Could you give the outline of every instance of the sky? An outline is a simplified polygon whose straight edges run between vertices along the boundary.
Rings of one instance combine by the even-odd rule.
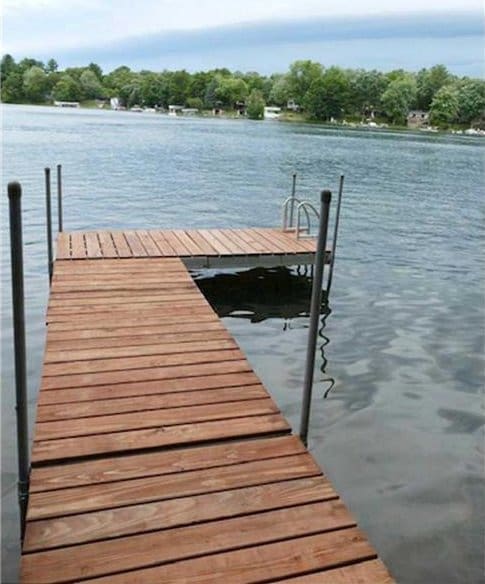
[[[284,72],[295,59],[311,59],[327,65],[386,70],[400,67],[413,70],[443,62],[456,74],[484,76],[483,34],[484,18],[482,0],[336,0],[246,0],[239,2],[228,0],[64,0],[3,0],[3,33],[2,52],[11,54],[16,58],[33,57],[45,60],[54,56],[61,68],[96,62],[108,71],[124,63],[134,69],[185,69],[192,71],[221,67],[243,71],[254,70],[263,73]]]

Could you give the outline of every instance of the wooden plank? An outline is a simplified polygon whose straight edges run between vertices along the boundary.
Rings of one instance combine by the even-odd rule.
[[[219,467],[304,453],[305,448],[297,436],[288,435],[280,437],[262,438],[258,440],[242,440],[207,446],[195,446],[174,450],[160,451],[138,454],[129,454],[122,457],[105,458],[80,462],[66,462],[60,465],[52,465],[32,468],[30,479],[30,493],[92,484],[99,485],[103,483],[159,475],[163,475]]]
[[[151,257],[159,257],[163,255],[160,250],[156,243],[152,238],[147,230],[138,230],[136,233],[148,255]]]
[[[118,258],[118,254],[111,235],[109,232],[105,231],[98,232],[98,236],[102,252],[103,258]]]
[[[229,550],[250,545],[259,545],[274,541],[351,526],[354,523],[342,504],[331,503],[318,503],[259,513],[251,516],[226,519],[187,527],[177,527],[167,530],[136,536],[121,537],[113,541],[103,541],[92,544],[82,544],[73,548],[57,550],[35,554],[26,561],[24,556],[25,567],[35,564],[38,573],[42,579],[44,564],[47,560],[49,572],[60,574],[67,580],[75,580],[81,574],[85,577],[94,577],[118,571],[132,570],[207,554]],[[107,559],[119,554],[119,559],[115,568]],[[320,516],[322,512],[326,513],[324,519]],[[274,525],[279,525],[276,531]]]
[[[219,421],[200,422],[162,428],[152,428],[92,436],[43,441],[34,443],[31,460],[34,464],[107,454],[122,453],[130,451],[190,444],[219,440],[280,433],[290,431],[287,422],[278,414],[272,415],[253,416],[246,418],[234,418],[229,425]]]
[[[212,256],[219,255],[217,251],[201,234],[198,230],[185,230],[185,232],[188,236],[192,240],[197,244],[201,251],[203,255]]]
[[[233,255],[232,251],[222,243],[214,235],[212,230],[202,229],[198,231],[202,237],[206,240],[209,245],[215,249],[218,255]]]
[[[125,314],[129,311],[132,315],[135,311],[139,314],[145,312],[153,313],[158,312],[167,313],[173,309],[198,308],[196,309],[206,308],[200,300],[192,294],[188,296],[183,294],[171,298],[169,297],[161,297],[161,299],[156,301],[144,301],[138,302],[136,295],[132,304],[122,303],[110,303],[79,305],[70,306],[68,302],[63,303],[60,305],[56,304],[48,309],[48,320],[62,317],[70,319],[88,317],[92,320],[96,319],[98,315],[111,315],[114,320],[120,313]]]
[[[70,237],[68,233],[60,232],[62,233],[58,233],[57,239],[56,252],[56,260],[67,259],[71,259],[70,242]]]
[[[188,319],[192,317],[196,318],[200,314],[211,314],[212,310],[209,306],[179,303],[171,305],[169,310],[166,306],[152,308],[148,305],[143,305],[135,311],[123,310],[101,311],[84,314],[79,314],[76,319],[76,325],[79,329],[83,324],[85,328],[93,328],[97,323],[100,327],[112,324],[118,320],[131,323],[142,322],[146,319],[162,318],[167,317],[170,322],[183,319]],[[47,320],[49,324],[53,323],[72,322],[72,315],[63,313],[51,314],[49,312]],[[136,313],[136,317],[132,316]]]
[[[196,300],[200,303],[196,290],[192,288],[189,284],[184,284],[170,291],[163,290],[157,295],[154,291],[150,295],[122,293],[113,295],[100,296],[101,293],[97,292],[84,295],[75,295],[71,293],[61,294],[51,294],[49,305],[49,309],[66,309],[71,307],[80,309],[91,306],[95,308],[117,305],[134,305],[142,303],[158,303],[167,301],[174,302],[175,297],[177,301],[184,300]]]
[[[112,231],[111,234],[117,253],[120,258],[132,258],[133,254],[130,247],[127,242],[123,232]],[[105,265],[103,261],[103,266]]]
[[[135,327],[101,327],[92,329],[70,330],[65,330],[50,328],[48,332],[48,343],[52,346],[62,346],[66,348],[86,348],[100,346],[114,346],[127,344],[131,345],[141,343],[150,339],[163,341],[173,339],[175,343],[186,336],[189,340],[192,335],[209,333],[210,331],[225,330],[220,321],[216,320],[212,314],[200,315],[192,322],[176,324],[166,319],[157,324]]]
[[[51,377],[65,376],[73,377],[79,374],[81,375],[108,372],[127,371],[131,369],[140,369],[166,367],[178,365],[219,362],[244,359],[244,355],[239,349],[235,348],[233,341],[213,341],[203,345],[203,349],[192,353],[181,353],[135,357],[104,359],[74,362],[68,364],[46,363],[43,369],[43,376],[47,383]]]
[[[208,468],[170,474],[163,474],[108,483],[89,485],[51,491],[32,493],[29,500],[28,515],[29,521],[122,507],[130,505],[159,501],[206,493],[214,493],[244,487],[274,483],[286,480],[318,476],[322,474],[312,457],[307,453],[302,453],[263,460],[255,460],[219,467],[216,474],[213,468]]]
[[[234,550],[230,534],[223,530],[204,539],[197,537],[197,527],[190,528],[196,541],[193,548],[184,548],[184,544],[190,546],[191,538],[176,538],[164,546],[168,532],[159,533],[160,538],[144,549],[138,548],[132,556],[133,541],[123,542],[116,555],[117,561],[113,562],[108,542],[75,547],[69,560],[64,550],[25,555],[23,559],[21,573],[23,582],[66,582],[78,578],[80,574],[94,579],[88,581],[135,584],[149,582],[177,584],[241,584],[249,582],[266,582],[312,571],[342,566],[350,562],[375,558],[375,553],[361,532],[355,528],[343,529],[301,537],[291,538],[293,531],[299,535],[298,522],[292,525],[282,520],[282,541],[274,541],[274,523],[272,533],[266,537],[265,525],[261,523],[261,531],[240,531],[242,541],[255,541],[252,547]],[[173,558],[183,557],[184,552],[189,559],[174,562]],[[240,520],[227,520],[226,524],[241,524]],[[210,556],[194,557],[210,552],[201,550],[212,550]],[[154,550],[160,551],[160,559],[156,559]],[[215,528],[218,524],[206,524],[208,528]],[[58,574],[58,579],[52,580],[52,574]],[[255,516],[263,522],[265,517]],[[98,546],[94,557],[94,545]],[[147,539],[145,534],[139,541]],[[265,518],[272,520],[269,513]],[[224,553],[212,553],[217,550]]]
[[[214,403],[143,411],[142,415],[139,411],[107,415],[99,415],[77,419],[70,419],[67,425],[65,420],[53,421],[37,421],[35,429],[34,440],[38,442],[46,440],[61,439],[71,437],[96,435],[150,428],[158,429],[195,422],[201,422],[219,420],[223,423],[234,418],[275,414],[280,412],[272,399],[266,396],[262,399],[251,399],[234,402]]]
[[[162,379],[157,379],[155,375],[150,379],[151,370],[149,370],[146,380],[107,385],[86,386],[81,393],[78,389],[66,389],[44,390],[39,393],[38,404],[43,405],[66,403],[74,403],[88,401],[119,398],[143,395],[147,396],[168,393],[176,393],[188,391],[203,391],[211,389],[234,387],[241,387],[246,385],[259,383],[259,379],[251,370],[246,360],[225,363],[225,368],[219,365],[209,364],[197,366],[194,370],[200,375],[183,375],[187,370],[176,368],[179,377]],[[223,372],[214,372],[214,367]]]
[[[187,246],[179,240],[179,238],[174,234],[173,230],[165,230],[160,233],[174,251],[177,256],[184,257],[192,255],[187,248]]]
[[[87,232],[83,235],[85,235],[86,250],[88,258],[102,258],[102,252],[100,244],[96,232]]]
[[[132,252],[133,256],[138,257],[143,257],[149,255],[145,249],[136,231],[126,230],[125,229],[124,234],[125,238]]]
[[[322,572],[315,573],[278,581],[290,584],[393,584],[394,580],[380,559],[374,559],[343,567]]]
[[[240,247],[224,230],[220,229],[210,229],[211,235],[215,240],[219,241],[221,245],[231,253],[231,255],[246,255],[245,249]]]
[[[168,327],[172,327],[182,322],[178,314],[173,315],[159,314],[155,316],[142,318],[136,317],[124,318],[122,328],[114,325],[113,319],[98,319],[94,322],[85,321],[77,322],[54,322],[49,324],[49,338],[53,339],[60,335],[62,339],[68,334],[73,338],[88,338],[112,336],[116,330],[124,330],[126,334],[134,334],[142,328],[146,330],[157,330],[161,332],[165,331]],[[207,322],[217,322],[218,318],[214,312],[207,311],[199,313],[192,313],[189,323],[194,324],[199,323],[201,329]]]
[[[328,502],[313,509],[320,514],[318,528],[322,530],[341,526],[340,520],[345,519],[350,526],[355,523],[340,501],[336,501],[337,495],[327,480],[322,477],[313,477],[257,486],[247,487],[210,494],[206,494],[138,505],[31,522],[28,521],[23,549],[28,552],[125,536],[140,533],[223,519],[324,501]]]
[[[245,245],[247,249],[249,254],[261,254],[267,252],[267,245],[262,244],[261,241],[257,241],[256,239],[245,230],[239,229],[232,229],[228,231],[230,231],[235,240],[240,241]]]
[[[150,235],[157,245],[161,252],[164,257],[176,256],[178,255],[174,249],[170,244],[165,237],[163,232],[159,231],[149,231]]]
[[[205,340],[223,339],[230,338],[230,334],[218,323],[212,322],[207,322],[202,331],[199,323],[190,323],[181,326],[184,330],[171,333],[164,331],[159,335],[160,327],[156,327],[156,333],[150,333],[143,329],[139,330],[139,334],[135,334],[131,330],[131,334],[117,337],[83,338],[74,338],[67,336],[58,340],[51,339],[52,334],[48,336],[46,348],[46,355],[50,356],[54,352],[64,353],[72,351],[85,351],[95,349],[111,349],[117,347],[129,347],[167,343],[203,342]],[[68,360],[76,360],[72,358]]]
[[[102,372],[89,374],[67,375],[42,379],[41,384],[41,391],[75,388],[83,388],[83,394],[88,392],[90,386],[106,386],[139,382],[149,382],[159,380],[168,380],[183,379],[205,375],[224,374],[251,370],[250,366],[244,358],[228,361],[215,360],[211,362],[152,368],[127,370],[112,372]],[[124,389],[119,387],[120,392]]]
[[[84,234],[80,232],[71,232],[70,237],[71,235],[71,255],[72,259],[81,259],[86,258],[86,250],[85,245]]]
[[[192,255],[196,256],[205,255],[201,248],[182,230],[172,230],[171,232],[180,242],[185,248],[187,250],[185,255]]]
[[[144,412],[148,410],[159,410],[165,408],[178,408],[192,406],[234,402],[235,407],[240,401],[267,398],[268,394],[261,384],[241,387],[216,389],[212,390],[189,392],[180,392],[176,394],[157,394],[150,396],[142,395],[138,397],[120,398],[105,400],[86,401],[75,404],[71,403],[65,404],[39,405],[37,409],[37,422],[42,422],[73,419],[78,419],[86,417],[110,415],[132,412]]]
[[[212,340],[207,339],[207,342],[201,345],[200,341],[189,341],[182,343],[172,343],[148,345],[123,346],[107,349],[86,350],[72,351],[61,351],[49,352],[44,360],[45,364],[79,361],[88,361],[126,357],[157,355],[164,355],[180,353],[199,352],[201,349],[206,350],[237,348],[235,341],[226,333],[226,337]],[[70,367],[69,371],[75,372]]]

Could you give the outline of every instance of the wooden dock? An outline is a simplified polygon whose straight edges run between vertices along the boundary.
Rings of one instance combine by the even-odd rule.
[[[394,581],[322,471],[289,426],[235,342],[194,283],[182,260],[173,255],[181,251],[172,240],[170,254],[161,242],[169,242],[168,232],[123,232],[122,236],[100,232],[93,234],[65,234],[60,238],[47,315],[48,330],[33,446],[29,504],[21,567],[21,582],[34,584],[76,582],[225,584],[283,582],[295,584],[388,584]],[[212,242],[205,231],[189,252],[207,258],[210,249],[222,256],[222,240],[229,253],[239,254],[251,230],[245,230],[233,239],[234,253],[222,235]],[[285,248],[281,240],[256,251],[256,236],[250,245],[255,255],[299,255],[299,242]]]

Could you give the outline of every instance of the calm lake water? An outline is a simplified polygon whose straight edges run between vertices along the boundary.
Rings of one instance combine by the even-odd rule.
[[[3,582],[16,582],[17,549],[16,462],[11,316],[6,217],[6,182],[17,179],[22,183],[27,296],[30,414],[33,421],[44,339],[44,315],[48,291],[46,257],[43,167],[64,164],[65,229],[278,226],[282,200],[289,194],[292,171],[300,173],[299,194],[316,202],[321,188],[336,190],[340,172],[347,175],[336,269],[325,330],[324,356],[318,351],[318,370],[310,435],[311,449],[396,578],[404,584],[474,584],[483,581],[484,467],[483,353],[484,349],[483,163],[485,142],[471,137],[336,130],[308,125],[204,119],[176,119],[150,114],[3,106],[2,259],[2,382],[2,514]],[[307,328],[308,280],[292,271],[278,269],[239,273],[198,273],[203,288],[294,428],[298,428]],[[322,396],[332,383],[333,387],[327,399]]]

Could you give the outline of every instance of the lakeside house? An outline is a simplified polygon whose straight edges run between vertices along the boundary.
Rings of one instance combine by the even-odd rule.
[[[301,109],[300,105],[296,103],[294,99],[289,99],[287,102],[286,109],[289,111],[295,112],[299,112]]]
[[[171,116],[176,116],[180,113],[181,113],[184,108],[184,106],[180,105],[169,105],[168,108],[168,115]]]
[[[408,112],[407,121],[407,126],[410,128],[423,128],[429,126],[429,112],[421,110],[412,110]]]

